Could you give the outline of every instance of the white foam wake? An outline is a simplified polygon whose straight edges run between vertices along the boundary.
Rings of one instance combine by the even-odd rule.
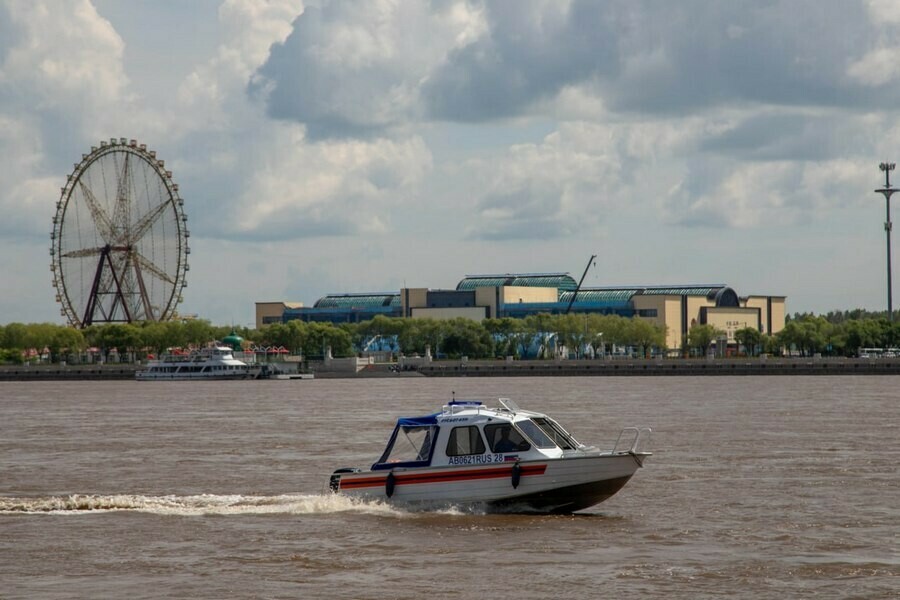
[[[388,515],[400,515],[404,512],[383,503],[365,502],[334,494],[311,495],[290,494],[273,496],[220,495],[207,494],[188,496],[105,495],[76,495],[23,498],[19,497],[0,497],[0,514],[18,513],[37,514],[83,514],[87,512],[133,511],[167,515],[196,516],[205,515],[266,514],[319,514],[349,512]]]

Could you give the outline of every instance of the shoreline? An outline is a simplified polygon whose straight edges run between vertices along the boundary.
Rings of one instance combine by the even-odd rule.
[[[419,367],[419,372],[428,377],[457,376],[474,377],[485,376],[719,376],[770,376],[803,375],[825,376],[836,375],[900,375],[900,359],[796,358],[756,358],[718,359],[631,359],[532,361],[445,361]]]
[[[758,359],[617,359],[613,360],[483,361],[444,360],[425,364],[412,371],[392,372],[390,364],[378,364],[358,372],[314,370],[316,379],[439,377],[585,376],[590,377],[617,376],[768,376],[810,375],[817,376],[846,375],[900,375],[900,359],[792,358],[778,358]],[[0,381],[93,381],[134,379],[136,372],[145,366],[135,364],[73,365],[0,366]]]

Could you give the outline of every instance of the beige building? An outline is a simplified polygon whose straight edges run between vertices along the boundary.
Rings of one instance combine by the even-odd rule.
[[[722,287],[726,291],[723,295],[717,290],[711,290],[704,294],[705,288],[682,288],[680,293],[655,293],[653,289],[634,295],[631,300],[639,318],[645,318],[656,324],[665,325],[667,332],[667,347],[671,349],[681,348],[685,342],[689,329],[695,325],[709,324],[726,332],[729,343],[735,343],[734,335],[737,330],[749,327],[754,328],[765,334],[774,334],[785,328],[785,296],[751,296],[739,299],[730,288]]]
[[[303,307],[303,303],[278,301],[280,302],[256,302],[256,329],[260,329],[264,326],[274,323],[281,323],[287,309],[295,309]]]
[[[398,293],[338,294],[322,298],[309,308],[293,303],[279,302],[257,303],[257,328],[272,322],[294,319],[310,321],[361,322],[379,315],[390,317],[447,319],[461,317],[477,320],[508,317],[519,318],[537,314],[596,313],[640,318],[665,327],[667,349],[682,349],[691,326],[709,324],[726,332],[730,343],[735,343],[734,332],[748,326],[766,334],[775,334],[784,328],[786,312],[784,296],[750,295],[742,298],[731,288],[723,284],[707,285],[590,288],[580,289],[568,273],[469,275],[453,289],[402,288]]]
[[[479,287],[469,291],[453,290],[430,290],[426,288],[405,288],[401,290],[401,303],[403,316],[413,318],[449,318],[464,317],[480,321],[486,318],[497,318],[507,304],[519,305],[548,304],[558,302],[558,289],[553,287],[501,286],[494,287]]]

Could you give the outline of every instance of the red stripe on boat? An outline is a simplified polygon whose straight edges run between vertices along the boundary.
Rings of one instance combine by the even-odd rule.
[[[395,485],[404,485],[451,482],[511,477],[512,473],[512,465],[507,467],[484,469],[471,469],[421,473],[409,472],[395,473]],[[386,472],[384,476],[353,478],[342,477],[340,483],[340,489],[353,489],[384,486],[387,476]],[[520,476],[526,476],[543,475],[548,465],[520,465]]]

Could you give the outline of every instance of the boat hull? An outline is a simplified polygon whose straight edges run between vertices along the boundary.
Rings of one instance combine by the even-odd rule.
[[[239,374],[217,375],[212,375],[201,373],[159,373],[137,372],[135,378],[139,381],[160,381],[183,380],[240,380],[253,379],[257,378],[257,374],[248,372]]]
[[[568,513],[588,508],[609,498],[621,489],[642,464],[645,454],[624,452],[613,454],[601,454],[555,459],[459,466],[413,468],[336,474],[340,479],[332,484],[337,492],[353,497],[413,506],[450,506],[482,508],[490,512],[543,513]]]

